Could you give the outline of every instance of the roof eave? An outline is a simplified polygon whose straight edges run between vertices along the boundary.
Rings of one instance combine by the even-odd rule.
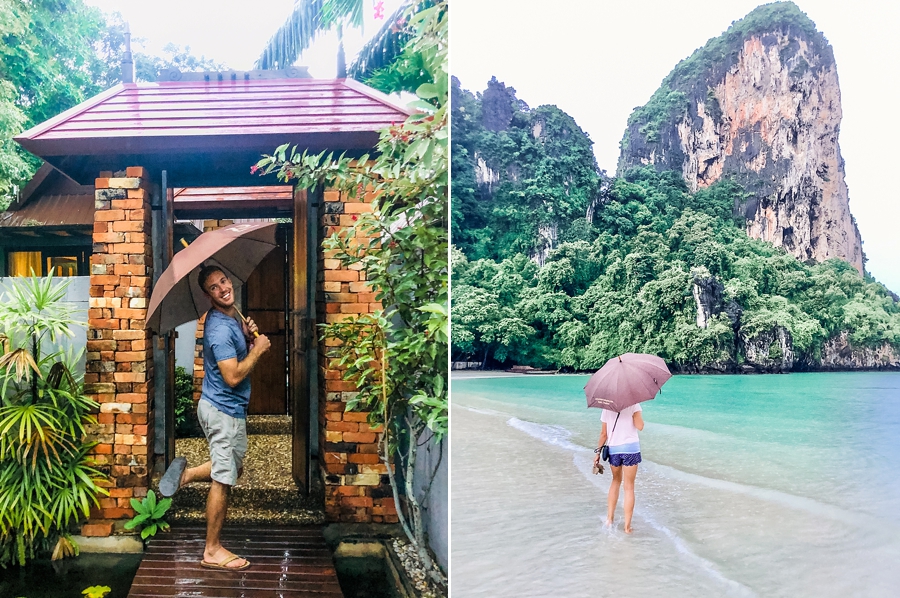
[[[406,105],[401,104],[390,96],[380,91],[362,83],[356,80],[347,78],[343,80],[344,86],[397,110],[409,116],[413,115],[415,112]]]
[[[22,141],[33,140],[62,123],[117,95],[126,89],[136,87],[135,83],[127,84],[120,83],[108,89],[44,122],[29,129],[12,138],[28,150]]]

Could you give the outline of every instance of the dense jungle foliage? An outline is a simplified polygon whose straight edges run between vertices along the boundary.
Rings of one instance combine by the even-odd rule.
[[[826,341],[846,330],[852,347],[900,347],[900,307],[890,291],[839,259],[819,264],[803,263],[770,244],[747,237],[742,222],[733,218],[733,207],[745,190],[728,179],[691,195],[680,174],[638,167],[617,178],[607,178],[589,158],[591,142],[565,113],[548,105],[530,111],[507,89],[513,112],[504,130],[491,130],[483,124],[496,112],[487,93],[474,95],[454,84],[452,156],[453,179],[452,326],[453,359],[583,370],[598,368],[610,357],[629,351],[653,353],[686,370],[708,367],[731,371],[745,362],[747,345],[764,342],[764,357],[777,362],[784,355],[773,331],[787,331],[796,367],[817,367]],[[541,115],[554,115],[551,122],[564,123],[570,134],[568,143],[546,143],[532,132]],[[695,280],[717,290],[707,327],[697,325],[697,304],[693,294]],[[558,240],[540,265],[536,261],[542,241],[535,224],[553,217],[558,224]],[[498,181],[478,183],[475,173],[480,160],[500,175]],[[539,176],[543,168],[557,168],[556,178]],[[592,220],[585,216],[592,206]]]
[[[469,257],[507,258],[520,254],[537,254],[545,251],[562,231],[561,241],[586,239],[587,227],[577,225],[604,184],[592,150],[592,142],[569,115],[554,106],[542,106],[532,110],[515,98],[515,91],[492,79],[484,94],[477,97],[460,87],[458,80],[454,79],[452,89],[453,150],[451,155],[452,189],[452,236],[456,245],[464,249]],[[479,185],[476,180],[476,170],[492,181]]]

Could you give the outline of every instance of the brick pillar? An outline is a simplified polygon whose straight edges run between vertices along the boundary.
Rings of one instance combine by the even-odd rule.
[[[368,412],[345,412],[346,402],[357,395],[355,383],[342,380],[343,371],[328,354],[337,341],[321,339],[318,344],[319,358],[319,445],[322,449],[322,469],[324,478],[326,518],[330,521],[371,522],[398,522],[385,465],[381,461],[377,451],[382,432],[367,425]],[[319,249],[318,278],[316,285],[316,310],[318,323],[339,321],[381,309],[381,304],[375,301],[375,294],[365,281],[365,274],[357,267],[347,268],[330,252]],[[371,203],[350,202],[337,191],[324,191],[324,204],[318,209],[323,238],[352,226],[360,213],[371,211]],[[373,198],[367,193],[366,201]]]
[[[199,317],[195,337],[194,358],[192,376],[193,374],[193,393],[192,397],[195,405],[199,402],[202,394],[202,385],[205,374],[203,356],[203,338],[205,326],[205,313]]]
[[[98,443],[92,454],[99,468],[109,475],[108,489],[111,496],[100,499],[101,507],[92,509],[90,520],[82,529],[82,534],[103,536],[120,532],[126,520],[134,516],[129,502],[131,498],[145,496],[149,486],[148,447],[153,447],[153,356],[150,333],[145,324],[152,279],[150,184],[144,168],[130,166],[125,173],[102,172],[95,184],[95,203],[85,384],[85,393],[100,403],[98,423],[90,432]]]

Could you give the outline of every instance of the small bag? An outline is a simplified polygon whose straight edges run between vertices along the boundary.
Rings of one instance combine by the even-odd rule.
[[[602,446],[600,452],[601,459],[604,461],[609,461],[609,451],[608,442]],[[609,440],[611,437],[614,432],[620,413],[618,413],[612,431],[609,435]]]

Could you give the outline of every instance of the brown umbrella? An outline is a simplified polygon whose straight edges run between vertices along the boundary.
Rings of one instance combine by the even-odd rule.
[[[233,279],[245,282],[265,256],[276,247],[275,234],[277,223],[255,223],[251,224],[236,224],[202,234],[191,244],[177,253],[155,284],[148,309],[147,325],[159,334],[169,331],[181,324],[197,319],[212,307],[198,283],[199,269],[206,263],[213,263],[221,267]]]
[[[632,405],[652,399],[671,375],[664,361],[655,355],[627,353],[611,359],[599,370],[593,374],[585,387],[585,392],[589,407],[597,407],[619,412]]]

